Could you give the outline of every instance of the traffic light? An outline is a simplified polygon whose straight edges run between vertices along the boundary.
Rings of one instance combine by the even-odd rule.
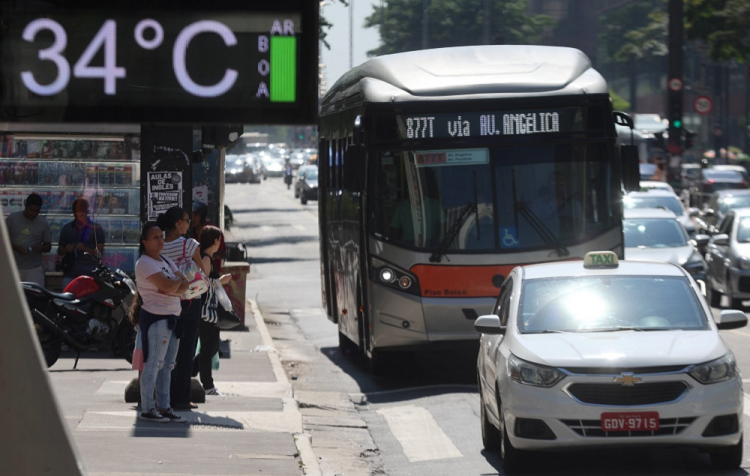
[[[669,138],[667,150],[673,154],[679,154],[682,150],[681,140],[683,136],[683,110],[682,103],[683,97],[681,92],[669,91],[668,94],[668,116],[669,120],[668,133]]]
[[[696,132],[686,129],[684,129],[684,140],[683,145],[685,149],[689,149],[695,146],[695,140]]]

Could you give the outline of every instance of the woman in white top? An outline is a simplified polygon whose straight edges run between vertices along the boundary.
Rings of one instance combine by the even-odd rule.
[[[195,355],[199,323],[201,312],[201,297],[193,299],[181,301],[181,311],[179,315],[178,326],[181,332],[180,345],[176,359],[176,365],[172,373],[171,384],[171,403],[173,408],[180,410],[198,408],[191,400],[191,386],[193,359]],[[157,222],[166,235],[162,254],[179,265],[180,261],[192,259],[199,268],[203,269],[198,242],[194,239],[185,237],[190,227],[190,214],[182,208],[176,206],[170,208],[163,214],[159,216]]]
[[[140,380],[141,402],[140,420],[159,422],[185,422],[184,418],[174,413],[170,405],[170,389],[171,371],[174,367],[179,344],[179,332],[174,332],[181,309],[179,296],[188,288],[188,282],[170,259],[160,255],[164,245],[163,233],[156,223],[150,222],[144,225],[141,235],[139,250],[140,256],[136,263],[135,270],[138,293],[141,303],[138,323],[145,363]],[[153,401],[156,390],[156,402]]]

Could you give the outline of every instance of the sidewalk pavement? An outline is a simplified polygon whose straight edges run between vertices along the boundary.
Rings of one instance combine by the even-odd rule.
[[[208,396],[197,410],[177,412],[187,419],[186,423],[158,423],[138,421],[135,404],[124,402],[125,387],[137,374],[124,359],[81,357],[77,370],[73,370],[73,355],[65,355],[48,371],[64,418],[68,426],[87,474],[93,476],[127,476],[139,474],[186,475],[277,475],[290,476],[322,474],[309,437],[303,429],[303,418],[276,349],[256,304],[249,299],[246,308],[246,331],[222,331],[222,340],[230,340],[230,358],[220,360],[220,368],[214,375],[217,387],[224,396]]]

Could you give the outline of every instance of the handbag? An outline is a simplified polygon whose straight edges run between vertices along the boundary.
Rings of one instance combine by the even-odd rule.
[[[209,285],[204,273],[193,260],[191,256],[186,256],[186,248],[187,240],[184,240],[182,257],[178,261],[176,265],[178,269],[185,277],[189,284],[188,290],[180,296],[182,300],[190,300],[198,297],[209,290]]]
[[[211,284],[202,307],[202,311],[201,315],[202,319],[215,325],[222,330],[229,330],[242,324],[235,311],[227,294],[220,282],[215,279],[210,279]]]

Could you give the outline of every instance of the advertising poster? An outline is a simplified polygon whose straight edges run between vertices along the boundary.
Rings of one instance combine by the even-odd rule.
[[[147,172],[148,186],[147,195],[148,205],[148,220],[155,220],[162,213],[174,206],[183,206],[182,195],[183,185],[182,172],[174,172],[165,171],[161,172]]]

